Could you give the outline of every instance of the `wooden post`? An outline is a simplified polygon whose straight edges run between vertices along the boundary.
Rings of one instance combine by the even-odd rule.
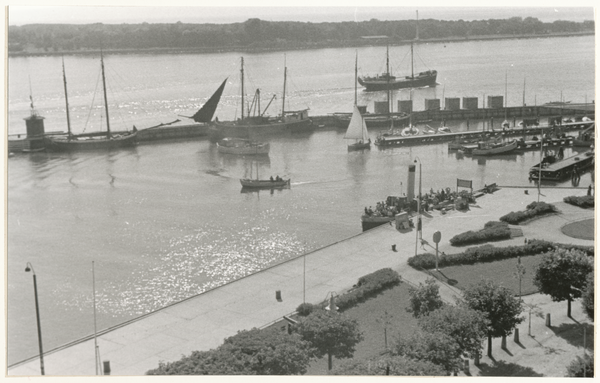
[[[516,343],[520,343],[519,336],[519,330],[517,327],[514,332],[514,342]]]
[[[546,322],[545,324],[547,327],[551,327],[551,314],[549,313],[547,313],[546,318]]]

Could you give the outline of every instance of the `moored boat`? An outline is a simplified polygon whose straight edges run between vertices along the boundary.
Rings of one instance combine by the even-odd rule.
[[[498,143],[489,141],[485,142],[479,142],[476,147],[469,150],[465,150],[465,152],[470,154],[477,155],[484,155],[482,156],[490,155],[494,155],[505,154],[510,152],[517,148],[518,144],[516,140],[512,140],[511,142],[507,143]],[[466,149],[466,146],[462,147]]]
[[[102,82],[104,94],[104,105],[106,117],[106,132],[100,132],[77,134],[71,132],[67,91],[67,85],[64,64],[63,60],[63,79],[65,96],[68,130],[67,135],[53,135],[45,136],[45,146],[53,150],[60,151],[85,150],[89,150],[112,149],[133,146],[137,144],[137,130],[134,125],[131,131],[111,131],[106,89],[106,85],[103,56],[101,54],[101,64]]]
[[[217,144],[218,151],[221,153],[237,154],[242,155],[254,155],[267,154],[269,153],[270,145],[269,143],[261,142],[257,142],[246,139],[234,137],[227,137],[223,139],[218,141]]]
[[[350,140],[354,140],[354,143],[348,145],[348,150],[353,150],[370,149],[371,142],[365,121],[357,105],[357,88],[356,84],[357,72],[357,57],[356,55],[355,74],[355,100],[352,117],[348,126],[344,139]]]
[[[274,134],[288,132],[301,132],[314,130],[314,125],[308,115],[308,108],[295,111],[285,111],[285,100],[287,71],[287,67],[284,68],[284,78],[282,112],[281,115],[276,117],[271,117],[265,116],[266,109],[262,111],[255,109],[256,115],[250,117],[250,109],[253,107],[249,107],[246,115],[246,108],[244,105],[244,61],[241,57],[241,102],[242,106],[241,111],[241,118],[234,121],[220,121],[216,119],[209,129],[209,134],[213,140],[218,140],[227,137],[249,138],[254,134]],[[255,93],[253,105],[259,109],[260,101],[260,91],[258,88]]]
[[[586,152],[576,154],[570,157],[559,160],[553,155],[545,156],[541,162],[531,167],[529,173],[530,179],[541,180],[559,181],[565,178],[574,176],[594,165],[594,151],[592,150]]]

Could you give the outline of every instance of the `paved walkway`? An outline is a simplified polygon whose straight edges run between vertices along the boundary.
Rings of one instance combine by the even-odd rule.
[[[314,303],[324,300],[329,292],[343,292],[356,283],[359,277],[385,267],[391,267],[399,272],[403,279],[414,284],[425,281],[426,275],[409,267],[405,261],[415,254],[416,232],[400,233],[393,226],[385,225],[270,268],[99,333],[97,340],[102,360],[109,360],[113,375],[142,375],[147,371],[157,367],[159,362],[175,361],[195,350],[208,350],[219,346],[225,338],[234,335],[240,330],[261,327],[294,311],[303,300]],[[448,253],[464,251],[450,246],[448,239],[464,231],[481,229],[484,223],[498,218],[509,211],[523,210],[527,204],[537,199],[537,195],[525,195],[523,189],[504,188],[491,195],[486,195],[478,199],[478,204],[466,212],[453,211],[443,215],[436,211],[423,219],[423,237],[433,244],[431,239],[435,230],[443,233],[439,250]],[[48,352],[44,356],[46,375],[95,375],[94,339],[84,339]],[[555,230],[548,230],[547,222],[560,226],[560,221],[545,219],[523,226],[524,237],[546,239],[558,242],[591,245],[593,241],[570,238]],[[594,217],[594,211],[577,208],[560,202],[560,219],[566,223]],[[9,367],[8,374],[12,376],[39,375],[39,358],[33,358]],[[544,189],[541,201],[558,202],[568,195],[585,195],[585,189]],[[449,286],[441,286],[440,293],[445,300],[453,302],[459,291]],[[524,243],[521,237],[498,243],[498,246]],[[281,291],[282,301],[276,301],[276,291]],[[419,244],[418,252],[432,251],[430,247],[423,249]],[[391,244],[396,244],[397,252],[391,250]]]

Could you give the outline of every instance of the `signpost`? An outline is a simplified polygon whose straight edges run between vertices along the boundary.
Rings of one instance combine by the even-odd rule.
[[[433,241],[435,242],[436,246],[436,253],[435,257],[436,267],[436,271],[440,271],[438,269],[438,245],[441,240],[441,233],[440,231],[436,231],[433,235]]]

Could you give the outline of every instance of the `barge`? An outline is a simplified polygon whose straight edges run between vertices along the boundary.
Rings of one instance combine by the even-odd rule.
[[[583,152],[564,159],[559,160],[553,155],[546,156],[541,162],[530,168],[529,175],[531,180],[540,180],[559,181],[569,177],[574,177],[579,176],[580,172],[594,166],[594,150]]]

